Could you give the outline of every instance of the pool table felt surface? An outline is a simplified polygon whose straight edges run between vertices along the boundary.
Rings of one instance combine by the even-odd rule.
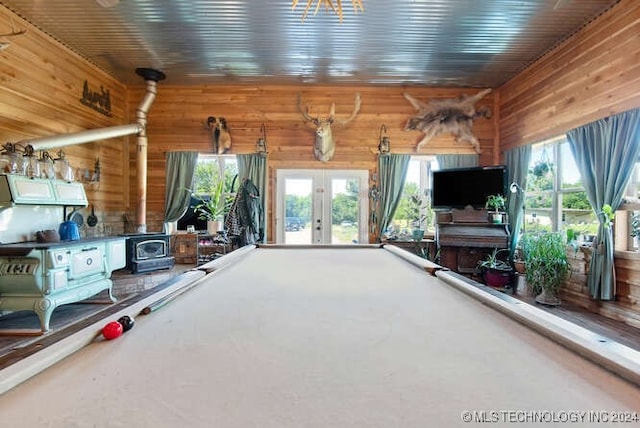
[[[236,257],[236,261],[208,275],[201,283],[158,311],[136,318],[135,328],[113,341],[98,340],[0,396],[0,425],[69,427],[93,425],[97,426],[334,427],[387,427],[464,426],[460,412],[503,410],[623,410],[640,411],[639,388],[474,299],[382,248],[312,249],[259,248]]]

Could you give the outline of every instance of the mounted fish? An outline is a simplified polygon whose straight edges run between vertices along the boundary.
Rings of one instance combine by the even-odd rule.
[[[478,117],[491,118],[491,111],[487,106],[476,110],[475,104],[492,90],[487,88],[472,96],[462,95],[456,99],[435,100],[428,103],[424,103],[405,93],[405,97],[419,113],[410,118],[405,125],[405,131],[412,130],[419,130],[425,134],[416,147],[417,152],[433,138],[445,132],[453,135],[458,143],[466,142],[472,145],[477,153],[481,152],[479,142],[472,130],[474,119]]]
[[[339,121],[335,119],[335,103],[332,103],[329,115],[326,119],[310,116],[307,109],[303,110],[301,103],[301,98],[298,94],[298,99],[297,106],[304,119],[305,123],[312,122],[316,131],[316,135],[314,145],[314,155],[316,159],[322,162],[326,162],[333,158],[335,151],[335,141],[333,137],[331,127],[334,122],[342,126],[346,126],[356,117],[359,112],[361,104],[360,94],[356,93],[355,102],[353,113],[345,120]]]
[[[227,153],[230,151],[232,143],[230,133],[225,118],[221,117],[215,118],[217,117],[210,116],[207,120],[207,126],[211,132],[211,136],[213,148],[213,152],[217,154],[222,154]]]

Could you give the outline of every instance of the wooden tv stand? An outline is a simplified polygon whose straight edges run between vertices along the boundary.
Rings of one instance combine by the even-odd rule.
[[[496,248],[503,249],[509,248],[510,242],[510,233],[506,214],[503,214],[503,223],[491,223],[487,209],[475,209],[470,207],[461,210],[457,209],[436,212],[436,239],[440,255],[439,264],[452,270],[464,274],[479,274],[478,263]]]

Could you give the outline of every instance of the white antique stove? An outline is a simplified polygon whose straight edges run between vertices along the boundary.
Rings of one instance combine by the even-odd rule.
[[[125,266],[125,237],[103,237],[73,241],[50,243],[27,242],[14,244],[0,245],[0,311],[32,310],[39,316],[42,332],[49,330],[50,317],[56,307],[86,299],[104,290],[108,290],[110,300],[115,301],[111,293],[112,285],[111,272]]]

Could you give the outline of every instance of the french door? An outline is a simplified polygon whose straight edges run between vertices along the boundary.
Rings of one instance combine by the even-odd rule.
[[[281,169],[277,171],[276,210],[276,242],[282,244],[335,244],[368,243],[368,170],[301,170]]]

